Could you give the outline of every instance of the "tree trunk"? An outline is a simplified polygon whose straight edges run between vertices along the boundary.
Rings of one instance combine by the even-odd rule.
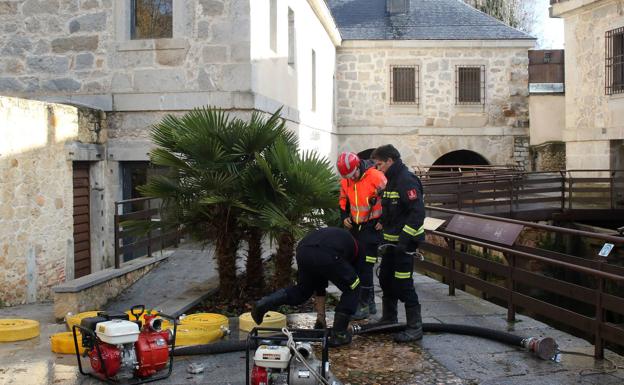
[[[274,279],[276,287],[281,288],[289,286],[292,282],[291,278],[292,268],[292,263],[294,252],[294,248],[295,240],[292,234],[288,233],[281,233],[278,238],[278,243],[275,267],[275,275]]]
[[[239,239],[234,232],[226,228],[223,232],[217,235],[215,251],[219,278],[219,292],[221,297],[225,299],[232,299],[238,296],[238,289],[236,273],[236,253]]]
[[[248,251],[246,265],[246,287],[251,290],[260,289],[264,286],[264,273],[262,261],[262,231],[256,228],[252,228],[248,233],[247,239],[248,245]]]

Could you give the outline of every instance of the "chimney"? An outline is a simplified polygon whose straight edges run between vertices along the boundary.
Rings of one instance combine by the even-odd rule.
[[[393,14],[405,14],[409,13],[410,4],[410,0],[386,0],[387,8],[387,13],[392,15]]]

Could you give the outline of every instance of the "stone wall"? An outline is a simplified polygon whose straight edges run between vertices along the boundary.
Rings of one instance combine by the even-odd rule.
[[[465,149],[482,154],[491,164],[516,164],[527,160],[518,157],[513,136],[528,136],[528,50],[530,42],[344,42],[337,55],[337,110],[340,147],[357,151],[387,143],[394,143],[404,149],[404,156],[409,164],[430,164],[447,152]],[[485,105],[455,105],[456,65],[485,65]],[[391,65],[417,65],[419,69],[418,87],[420,103],[416,105],[394,105],[390,103],[390,69]]]
[[[250,87],[249,34],[249,0],[175,0],[173,14],[173,39],[130,40],[130,2],[119,0],[69,1],[49,0],[0,1],[0,92],[7,94],[38,97],[56,95],[67,97],[110,110],[115,102],[124,104],[128,97],[113,101],[112,93],[139,94],[155,92],[187,92],[192,91],[217,92],[248,91]]]
[[[550,171],[565,170],[566,166],[566,147],[564,142],[549,142],[533,146],[530,147],[531,161],[530,171]]]
[[[624,27],[624,3],[620,0],[602,0],[600,1],[566,2],[552,5],[554,16],[563,18],[565,27],[566,69],[565,73],[566,93],[566,126],[562,137],[566,144],[567,168],[572,169],[578,168],[605,169],[611,166],[612,160],[609,150],[610,146],[609,141],[624,139],[624,95],[606,95],[605,88],[605,32],[618,28]]]
[[[72,163],[67,154],[65,146],[69,141],[97,142],[97,135],[88,129],[93,118],[88,113],[69,106],[58,105],[0,96],[0,187],[0,304],[16,304],[51,299],[51,287],[66,279],[67,265],[73,263],[73,206]]]

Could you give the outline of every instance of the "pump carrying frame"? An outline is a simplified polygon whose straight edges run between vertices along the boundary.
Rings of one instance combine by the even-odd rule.
[[[97,342],[99,339],[95,332],[80,325],[73,325],[72,330],[77,361],[78,361],[79,372],[83,375],[92,377],[112,385],[138,385],[168,378],[172,374],[175,346],[175,341],[177,333],[177,318],[163,313],[158,313],[158,316],[169,319],[173,322],[173,331],[171,347],[169,350],[169,361],[167,373],[142,379],[126,381],[121,381],[111,378],[106,375],[106,367],[105,362],[102,357],[101,351]],[[93,372],[87,372],[83,370],[82,362],[79,349],[77,335],[78,329],[83,336],[88,335],[95,341],[94,346],[103,369],[104,375],[100,375]],[[140,322],[139,318],[143,313],[145,309],[144,305],[132,306],[131,313],[136,317],[136,321]],[[134,313],[134,309],[142,309],[138,315]]]
[[[246,348],[246,385],[250,385],[250,351],[257,348],[261,344],[278,344],[288,342],[288,337],[283,334],[281,329],[275,328],[255,327],[248,333]],[[329,329],[289,329],[293,336],[294,342],[314,342],[321,343],[322,348],[321,367],[321,376],[328,380],[326,368],[329,361],[329,347],[328,343]],[[259,335],[259,332],[266,333],[272,333],[269,335]]]

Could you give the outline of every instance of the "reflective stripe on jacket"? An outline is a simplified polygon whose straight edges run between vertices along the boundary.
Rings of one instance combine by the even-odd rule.
[[[381,197],[378,196],[378,192],[384,189],[386,184],[386,178],[383,173],[372,167],[366,170],[358,181],[354,181],[350,179],[344,178],[341,181],[339,204],[342,212],[346,214],[349,210],[353,223],[360,224],[370,220],[379,218],[382,213]],[[372,198],[375,198],[375,203],[371,206]]]

